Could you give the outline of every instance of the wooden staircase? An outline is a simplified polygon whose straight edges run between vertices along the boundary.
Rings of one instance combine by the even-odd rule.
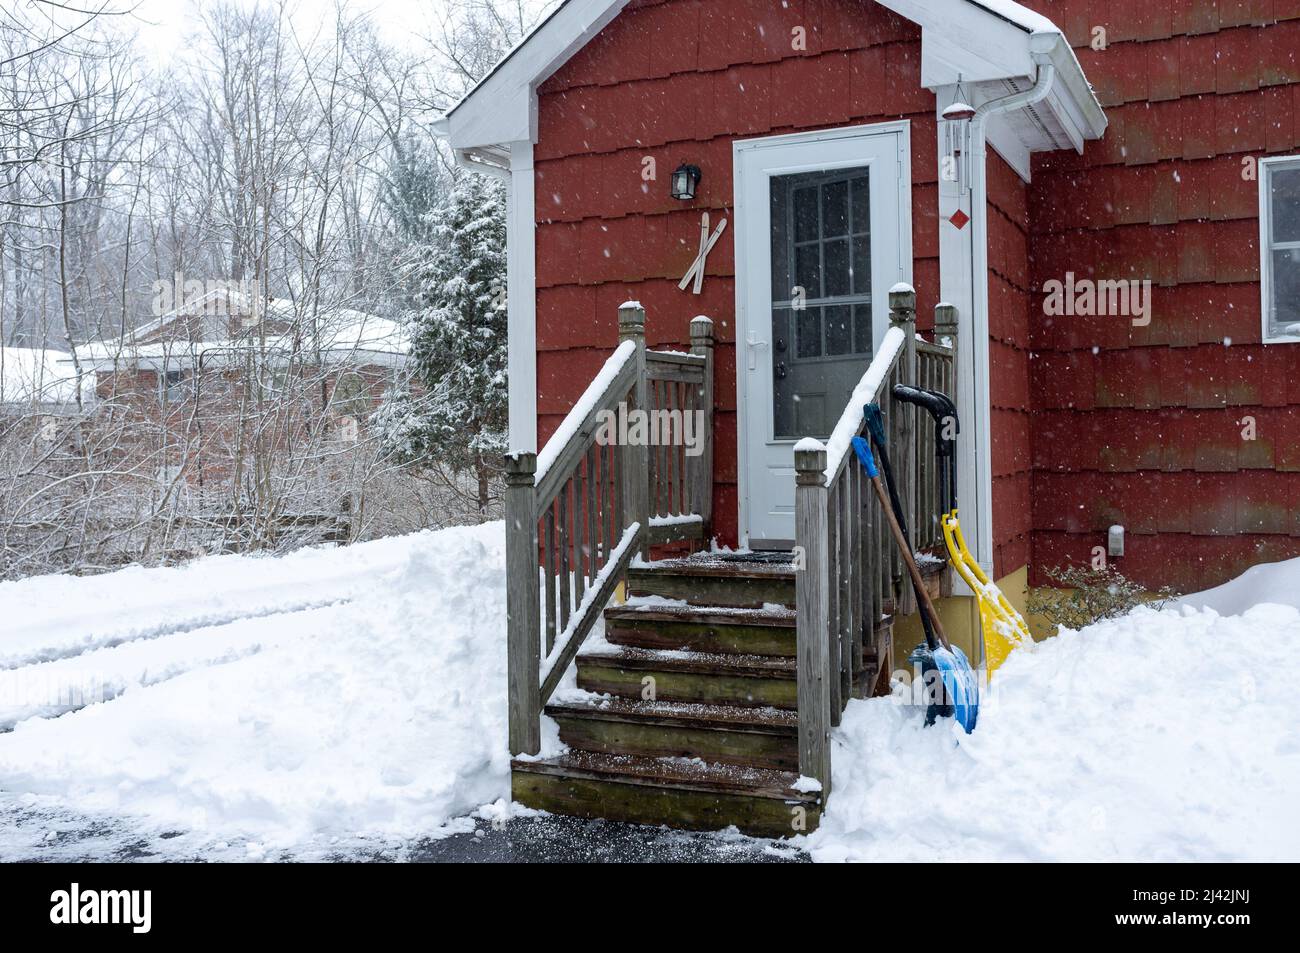
[[[910,613],[912,599],[880,505],[848,447],[864,430],[862,406],[870,401],[883,407],[902,507],[919,551],[942,545],[933,422],[894,400],[893,387],[903,383],[956,393],[953,347],[917,339],[914,292],[901,286],[889,292],[891,323],[826,443],[801,441],[793,446],[793,549],[800,557],[708,553],[647,563],[656,547],[689,545],[703,550],[713,538],[713,330],[707,316],[690,321],[691,353],[647,349],[644,310],[634,301],[619,307],[619,344],[540,453],[518,451],[505,457],[509,741],[514,799],[524,804],[564,814],[702,830],[735,826],[750,834],[784,836],[814,829],[832,784],[831,735],[850,699],[884,689],[894,617]],[[601,417],[627,409],[652,412],[667,421],[700,414],[701,452],[690,456],[672,425],[667,439],[608,442]],[[542,758],[542,715],[558,724],[563,756]],[[956,340],[955,311],[941,304],[934,325],[946,342]],[[578,692],[557,691],[576,663]],[[608,605],[621,582],[630,602]],[[586,642],[603,618],[605,640]]]
[[[629,603],[604,610],[605,644],[588,645],[577,657],[577,687],[601,697],[558,698],[543,709],[557,724],[568,753],[551,759],[519,758],[512,762],[512,797],[519,803],[557,813],[695,829],[720,829],[732,825],[753,836],[787,836],[815,829],[823,806],[819,791],[797,789],[799,757],[794,568],[788,560],[753,561],[702,554],[628,569]],[[878,627],[853,694],[868,695],[878,686],[882,658],[887,660],[891,627],[887,620]]]

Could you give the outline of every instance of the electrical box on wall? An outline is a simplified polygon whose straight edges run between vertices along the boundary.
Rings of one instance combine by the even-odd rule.
[[[1122,557],[1124,553],[1125,528],[1121,525],[1117,524],[1111,526],[1108,531],[1108,555],[1112,557]]]

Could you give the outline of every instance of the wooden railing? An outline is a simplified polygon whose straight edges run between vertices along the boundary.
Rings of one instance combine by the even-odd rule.
[[[933,545],[938,509],[933,433],[925,443],[925,427],[916,408],[899,405],[891,393],[896,384],[905,383],[953,392],[953,349],[916,340],[914,291],[890,293],[891,325],[825,446],[816,440],[803,440],[795,447],[796,491],[796,602],[800,773],[821,783],[824,797],[830,793],[830,732],[866,671],[869,652],[885,653],[876,641],[879,624],[885,613],[907,614],[914,610],[915,597],[904,581],[901,561],[878,500],[850,445],[853,437],[866,434],[862,408],[869,403],[879,403],[884,414],[888,449],[905,519],[917,550]],[[878,657],[879,665],[888,666],[888,658]]]
[[[711,510],[713,355],[712,321],[702,316],[691,321],[692,353],[647,351],[645,344],[645,311],[630,301],[619,309],[620,344],[539,454],[516,452],[505,458],[509,741],[512,754],[536,754],[540,749],[540,713],[635,557],[648,555],[651,542],[708,538]],[[690,435],[702,452],[690,456],[679,443]],[[642,439],[636,437],[636,416],[651,412],[675,411],[642,417]],[[697,412],[686,434],[683,411]]]
[[[692,352],[646,352],[647,399],[660,437],[650,449],[650,540],[653,544],[708,539],[711,535],[713,388],[713,328],[711,319],[700,315],[691,321]]]

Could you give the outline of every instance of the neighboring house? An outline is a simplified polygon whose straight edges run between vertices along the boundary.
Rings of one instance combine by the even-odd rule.
[[[118,339],[78,346],[77,355],[106,418],[126,417],[136,424],[116,440],[121,452],[147,458],[162,484],[179,480],[216,498],[231,496],[230,477],[259,449],[279,467],[301,469],[323,460],[338,470],[347,465],[346,445],[357,443],[385,391],[400,378],[407,359],[407,340],[398,323],[350,309],[332,308],[314,313],[283,299],[262,300],[219,289],[195,298]]]
[[[830,732],[852,698],[918,686],[910,654],[921,638],[911,584],[851,449],[866,401],[883,404],[912,546],[933,547],[939,518],[929,423],[896,399],[891,382],[943,388],[958,404],[961,522],[976,559],[1016,603],[1056,564],[1103,559],[1143,584],[1205,589],[1256,563],[1300,554],[1300,4],[1280,1],[1062,0],[565,0],[440,122],[462,165],[504,178],[510,191],[508,234],[511,454],[506,463],[510,744],[513,800],[555,812],[770,834],[798,833],[815,826],[832,784]],[[688,460],[634,436],[602,443],[596,417],[628,404],[670,414],[702,399],[708,406],[705,454]],[[971,596],[928,559],[914,581],[938,596],[946,633],[982,667],[989,661]],[[757,550],[643,562],[655,544],[710,541]],[[565,752],[542,757],[542,713],[554,720]],[[582,696],[556,691],[572,661]],[[719,237],[693,283],[703,233]],[[580,650],[602,613],[605,646]]]

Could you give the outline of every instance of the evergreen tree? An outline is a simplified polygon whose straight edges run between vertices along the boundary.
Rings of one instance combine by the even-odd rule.
[[[399,461],[473,479],[473,497],[480,513],[488,511],[493,482],[507,448],[507,353],[505,195],[501,184],[480,175],[458,174],[443,203],[425,216],[429,241],[416,249],[414,273],[415,307],[406,313],[414,374],[424,393],[392,393],[375,415],[376,426],[389,452]]]

